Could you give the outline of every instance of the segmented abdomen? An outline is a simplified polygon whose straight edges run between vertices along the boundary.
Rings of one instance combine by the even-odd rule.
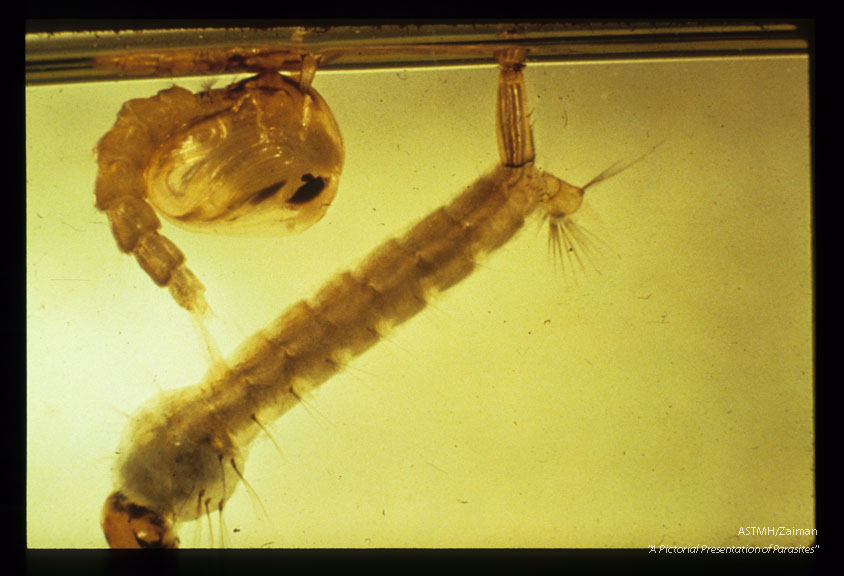
[[[326,284],[313,298],[296,303],[267,328],[248,339],[233,360],[230,370],[206,387],[206,400],[229,426],[230,433],[255,433],[253,416],[268,420],[279,416],[299,401],[303,393],[325,381],[341,369],[350,358],[359,355],[374,344],[388,331],[421,311],[432,296],[447,289],[468,275],[481,257],[502,245],[522,227],[525,217],[533,211],[545,186],[541,173],[530,164],[519,168],[499,167],[476,182],[450,204],[439,208],[419,222],[402,237],[389,240],[377,248],[356,269],[339,274]]]

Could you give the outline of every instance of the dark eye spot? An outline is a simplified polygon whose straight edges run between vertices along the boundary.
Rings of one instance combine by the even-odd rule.
[[[310,174],[304,174],[302,178],[303,183],[291,197],[287,202],[294,204],[304,204],[317,197],[325,189],[325,180],[321,177],[315,177]]]
[[[252,195],[249,201],[251,204],[256,205],[270,198],[283,188],[287,181],[281,181],[270,185]]]

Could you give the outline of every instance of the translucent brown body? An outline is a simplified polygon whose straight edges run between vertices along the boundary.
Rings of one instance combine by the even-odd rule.
[[[333,278],[312,298],[294,305],[268,327],[249,338],[228,363],[232,367],[194,387],[179,391],[141,411],[127,432],[117,472],[117,491],[108,499],[102,516],[110,545],[176,545],[175,525],[198,517],[210,507],[221,509],[241,475],[245,448],[260,430],[260,421],[278,417],[296,404],[306,392],[334,375],[353,357],[373,346],[390,330],[419,313],[433,296],[450,288],[471,273],[479,260],[508,241],[521,229],[526,218],[541,205],[553,218],[563,218],[563,207],[578,207],[584,191],[533,167],[533,149],[519,54],[504,54],[500,59],[498,122],[501,165],[471,185],[451,203],[432,212],[400,237],[381,244],[358,266]],[[135,507],[129,518],[127,502]],[[140,523],[146,536],[137,536]]]
[[[96,187],[96,206],[107,214],[120,250],[134,254],[140,265],[159,286],[167,286],[180,306],[200,314],[205,311],[204,288],[185,265],[185,255],[168,239],[159,233],[159,214],[181,227],[217,233],[279,235],[304,230],[322,217],[336,194],[344,158],[342,138],[334,117],[324,100],[309,85],[303,70],[303,83],[270,71],[224,88],[195,94],[176,85],[150,98],[131,100],[124,105],[113,128],[100,141],[97,148],[99,171]]]

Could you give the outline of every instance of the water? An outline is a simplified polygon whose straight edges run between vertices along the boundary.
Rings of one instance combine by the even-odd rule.
[[[258,439],[244,470],[267,514],[241,488],[224,509],[229,542],[233,547],[472,547],[476,546],[595,547],[664,544],[752,545],[808,543],[809,537],[738,536],[742,525],[814,527],[808,61],[802,56],[777,57],[531,65],[525,70],[539,166],[575,184],[583,184],[615,161],[634,159],[661,141],[665,143],[644,161],[587,194],[588,214],[579,222],[600,235],[603,247],[584,271],[556,271],[547,254],[545,235],[533,223],[472,275],[272,426],[281,456],[267,439]],[[161,390],[197,383],[208,366],[189,319],[114,243],[104,216],[93,207],[96,142],[112,125],[122,102],[169,87],[171,79],[27,87],[27,526],[29,547],[102,547],[99,511],[111,488],[110,465],[127,415]],[[494,111],[497,70],[490,66],[318,73],[314,85],[331,105],[346,140],[346,162],[338,196],[323,221],[300,236],[274,240],[205,236],[166,227],[208,289],[207,298],[220,320],[213,329],[225,352],[339,271],[355,265],[374,247],[451,198],[497,163]],[[188,525],[181,533],[183,545],[208,544],[207,522],[199,535]],[[206,78],[178,81],[191,90],[203,88]]]

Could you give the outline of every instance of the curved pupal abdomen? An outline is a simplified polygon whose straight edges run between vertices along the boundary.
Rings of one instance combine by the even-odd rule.
[[[147,170],[149,199],[161,213],[180,226],[211,232],[268,235],[296,232],[306,229],[322,217],[336,194],[344,159],[344,147],[338,126],[327,104],[313,89],[303,92],[296,81],[276,73],[267,73],[223,89],[198,95],[214,112],[185,126],[160,145]],[[227,99],[231,105],[219,107],[219,99]]]

